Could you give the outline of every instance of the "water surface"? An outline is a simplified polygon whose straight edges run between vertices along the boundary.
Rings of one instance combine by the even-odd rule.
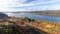
[[[33,19],[31,18],[36,19],[45,20],[53,22],[60,22],[60,17],[53,16],[41,15],[32,14],[20,13],[19,14],[15,13],[5,13],[9,15],[7,16],[11,16],[20,17],[27,17]]]

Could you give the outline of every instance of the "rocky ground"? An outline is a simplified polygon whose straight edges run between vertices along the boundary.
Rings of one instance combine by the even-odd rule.
[[[25,21],[26,22],[30,23],[28,22],[34,22],[34,20],[27,18],[20,18],[10,17],[7,21],[1,22],[0,23],[1,23],[0,26],[0,34],[47,34],[47,32],[45,32],[36,28],[25,25]],[[22,22],[22,20],[23,20],[23,21]],[[3,23],[5,24],[2,24]]]
[[[0,34],[58,34],[56,33],[60,34],[59,28],[60,30],[60,24],[57,24],[52,22],[44,21],[36,19],[32,19],[25,17],[20,18],[14,17],[9,17],[6,21],[2,22],[0,22]],[[2,24],[3,23],[5,24]]]

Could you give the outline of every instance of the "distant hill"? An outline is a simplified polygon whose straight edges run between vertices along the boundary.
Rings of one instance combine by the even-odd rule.
[[[6,17],[7,18],[9,16],[5,14],[0,12],[0,18],[5,18]]]
[[[56,16],[60,16],[60,10],[46,10],[42,11],[25,11],[21,12],[23,11],[18,12],[20,11],[12,12],[14,11],[10,12],[3,12],[6,13],[29,13],[33,14],[44,15],[49,15]]]
[[[5,13],[0,13],[0,21],[6,21],[8,19],[8,15],[4,14]]]

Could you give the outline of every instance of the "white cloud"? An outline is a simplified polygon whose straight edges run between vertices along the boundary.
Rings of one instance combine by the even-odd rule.
[[[46,4],[55,2],[60,1],[60,0],[36,0],[30,3],[25,3],[24,5],[24,2],[28,1],[26,0],[0,0],[0,5],[4,4],[2,5],[5,6],[3,5],[14,6],[32,6],[40,4]]]
[[[23,3],[27,1],[28,0],[11,0],[8,2],[12,1],[11,2],[10,4],[13,6],[33,6],[41,4],[46,4],[56,2],[60,1],[60,0],[47,0],[49,1],[45,0],[36,0],[30,3]],[[11,3],[12,3],[13,4],[11,4]]]
[[[42,5],[47,4],[57,2],[59,2],[60,0],[36,0],[32,2],[28,3],[24,3],[28,0],[0,0],[0,11],[31,11],[42,10],[46,10],[47,8],[50,9],[54,9],[52,8],[57,9],[59,9],[59,7],[57,7],[58,5],[54,6],[50,6],[50,8],[48,4],[48,6],[35,6],[38,5],[44,4]],[[16,8],[16,9],[12,7],[23,7],[21,8]],[[29,8],[26,8],[27,6]],[[25,8],[23,8],[24,6]],[[13,9],[12,10],[12,8],[13,8]],[[60,6],[60,5],[59,5],[59,6]]]

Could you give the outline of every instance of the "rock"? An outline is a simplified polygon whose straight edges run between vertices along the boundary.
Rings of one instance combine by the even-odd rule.
[[[30,22],[34,22],[34,19],[31,19],[27,17],[24,17]]]

